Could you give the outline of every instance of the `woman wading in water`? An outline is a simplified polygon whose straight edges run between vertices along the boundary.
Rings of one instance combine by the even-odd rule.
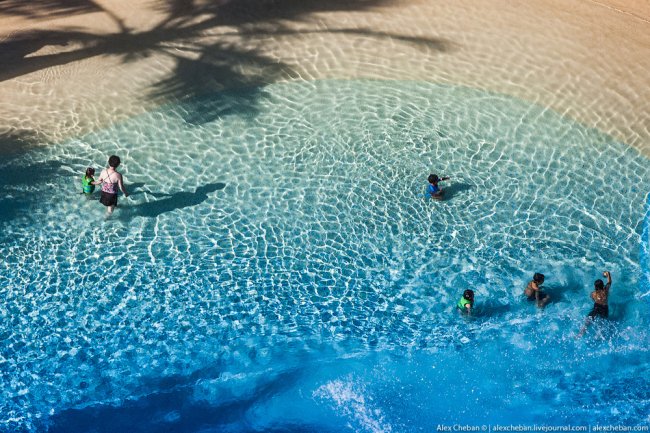
[[[107,211],[110,216],[117,205],[117,194],[118,186],[126,198],[128,194],[124,186],[122,175],[116,170],[121,162],[119,157],[112,155],[108,161],[109,168],[102,170],[98,181],[94,182],[95,186],[101,184],[101,193],[100,202],[107,207]]]

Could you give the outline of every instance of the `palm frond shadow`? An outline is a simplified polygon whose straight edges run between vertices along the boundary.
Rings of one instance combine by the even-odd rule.
[[[67,16],[102,11],[101,7],[91,0],[32,0],[28,1],[20,0],[4,0],[0,2],[0,14],[7,15],[22,16],[34,19],[39,19],[44,17],[61,16]]]
[[[394,0],[337,0],[325,2],[318,0],[250,0],[207,2],[199,2],[192,0],[159,0],[156,8],[167,16],[153,28],[137,31],[128,28],[118,14],[91,0],[34,0],[28,8],[19,0],[6,0],[0,3],[0,12],[23,15],[30,18],[38,18],[45,14],[61,14],[103,12],[119,26],[119,32],[101,34],[74,28],[52,31],[39,30],[19,33],[0,43],[0,52],[5,53],[7,61],[0,72],[0,82],[45,69],[99,56],[118,56],[125,64],[156,53],[171,57],[176,64],[169,76],[152,85],[151,89],[142,97],[161,101],[184,101],[188,110],[184,120],[193,124],[209,121],[221,116],[236,113],[254,117],[257,111],[256,103],[264,93],[254,88],[297,76],[291,66],[263,53],[264,38],[273,35],[299,36],[305,33],[336,33],[391,39],[438,51],[447,51],[451,45],[448,41],[391,34],[356,28],[296,31],[287,23],[296,22],[309,24],[313,13],[329,11],[353,12],[389,7]],[[215,28],[235,28],[230,34],[206,39],[206,33]],[[206,107],[205,101],[195,104],[190,103],[192,99],[206,94],[215,95],[218,100]],[[41,48],[54,45],[65,47],[53,53],[35,55]],[[226,94],[216,95],[226,89],[238,89],[237,104]],[[244,37],[249,43],[239,46],[227,38],[234,35]]]

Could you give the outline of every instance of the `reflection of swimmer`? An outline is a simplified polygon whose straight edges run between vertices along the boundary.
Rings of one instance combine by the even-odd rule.
[[[440,178],[435,174],[430,174],[428,177],[429,184],[427,188],[427,193],[431,198],[439,200],[443,199],[444,192],[438,185],[439,181],[444,181],[450,179],[450,177],[444,177]]]
[[[608,308],[608,296],[612,281],[610,271],[605,271],[602,275],[606,277],[608,281],[606,285],[604,283],[601,279],[596,280],[594,284],[595,289],[590,295],[594,303],[593,310],[589,313],[584,325],[577,336],[582,336],[588,327],[595,318],[608,318],[609,309]]]
[[[542,290],[541,285],[544,283],[545,277],[542,273],[535,273],[532,280],[528,283],[524,293],[529,301],[534,301],[538,307],[543,307],[550,302],[550,296]]]
[[[463,295],[457,303],[457,307],[461,313],[471,315],[472,310],[474,302],[474,294],[473,290],[468,289],[464,291]]]

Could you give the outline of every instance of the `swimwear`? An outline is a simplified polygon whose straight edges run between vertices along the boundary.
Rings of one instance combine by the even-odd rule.
[[[116,183],[107,182],[107,180],[111,180],[111,174],[107,174],[107,178],[103,180],[102,187],[101,196],[99,201],[106,206],[117,206],[117,188],[118,184]]]
[[[608,318],[608,305],[604,305],[596,303],[594,303],[594,306],[592,310],[588,315],[590,317],[597,317]]]
[[[93,193],[95,189],[95,185],[92,184],[93,180],[95,180],[91,177],[88,177],[84,176],[82,180],[82,187],[83,193],[87,194],[91,194]]]
[[[107,193],[110,194],[117,194],[117,183],[107,182],[107,180],[111,180],[111,176],[109,174],[108,177],[103,181],[102,186],[102,191]]]
[[[592,311],[587,315],[590,317],[597,317],[608,318],[608,306],[606,303],[605,305],[595,302]],[[604,293],[604,302],[607,303],[607,299],[611,285],[611,282],[609,282],[604,286],[604,290],[600,291],[601,294]],[[593,292],[598,294],[598,291]]]
[[[470,307],[471,310],[472,306],[472,303],[463,296],[458,302],[457,304],[457,308],[461,310],[463,312],[467,312],[467,307],[466,307],[469,303]]]
[[[437,185],[429,184],[427,188],[427,193],[432,196],[437,195],[441,192],[440,188]]]
[[[117,206],[117,194],[111,194],[104,192],[106,191],[101,191],[100,202],[101,203],[106,206]]]
[[[539,300],[541,301],[547,298],[549,295],[544,292],[540,290],[539,291]],[[531,296],[527,296],[527,299],[530,301],[536,301],[535,293],[534,290]]]

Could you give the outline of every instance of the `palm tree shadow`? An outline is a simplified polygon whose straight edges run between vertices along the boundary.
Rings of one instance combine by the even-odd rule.
[[[303,33],[337,33],[395,40],[433,50],[444,51],[450,46],[446,40],[414,37],[355,28],[296,30],[289,22],[309,23],[313,13],[328,11],[365,11],[394,4],[395,0],[335,0],[326,2],[319,0],[253,0],[198,2],[191,0],[159,0],[157,8],[166,17],[154,27],[141,31],[128,28],[122,19],[103,4],[90,0],[35,0],[34,4],[39,13],[74,13],[103,12],[119,26],[118,32],[108,34],[91,32],[75,28],[51,31],[39,30],[19,33],[0,43],[0,52],[7,52],[9,60],[0,69],[0,82],[45,69],[99,56],[117,56],[127,63],[156,53],[168,56],[176,63],[169,76],[152,85],[146,97],[157,102],[181,101],[185,105],[182,116],[189,124],[201,124],[229,114],[255,116],[258,111],[257,101],[264,96],[261,86],[289,78],[300,77],[290,64],[282,62],[275,56],[266,54],[263,45],[268,38],[276,35],[300,37]],[[0,10],[37,18],[33,11],[18,0],[0,1]],[[213,28],[235,29],[226,31],[219,40],[204,37]],[[52,45],[69,46],[46,54],[38,54],[43,47]],[[213,95],[212,103],[206,102],[204,95]],[[235,89],[236,94],[221,93],[227,89]],[[233,42],[233,38],[244,40],[242,44]]]
[[[18,155],[24,153],[30,149],[39,145],[39,139],[36,133],[30,130],[21,130],[7,133],[0,133],[0,155],[4,163]]]
[[[91,0],[31,0],[28,2],[21,0],[4,0],[0,2],[0,13],[5,15],[24,16],[35,19],[46,17],[59,16],[68,16],[78,14],[96,12],[102,11],[102,9],[98,4]]]
[[[208,194],[218,190],[225,189],[226,183],[214,183],[199,187],[193,192],[179,192],[171,194],[151,194],[155,197],[163,196],[164,198],[127,207],[128,211],[125,212],[125,216],[138,216],[150,218],[155,218],[164,213],[171,212],[176,210],[198,205],[208,199]]]
[[[146,384],[148,391],[144,396],[125,400],[122,404],[99,404],[83,407],[66,409],[53,415],[47,431],[54,433],[76,431],[90,431],[98,433],[165,431],[189,432],[208,431],[232,431],[232,426],[240,422],[254,407],[265,404],[276,395],[294,387],[303,372],[299,370],[288,370],[272,376],[265,375],[258,382],[250,385],[254,389],[232,397],[226,387],[222,398],[216,402],[195,398],[201,387],[190,380],[196,375],[174,378]],[[294,425],[290,423],[270,431],[277,432],[309,432],[319,430],[309,425]],[[176,415],[165,419],[160,414],[169,414]],[[205,377],[206,382],[211,383],[212,377]]]
[[[30,211],[43,196],[34,191],[33,187],[50,183],[54,184],[59,178],[69,176],[69,173],[62,170],[64,164],[55,160],[31,163],[27,165],[19,158],[20,154],[38,145],[38,137],[28,132],[23,131],[7,134],[0,134],[0,156],[2,157],[0,183],[0,223],[9,221],[21,215],[29,215]]]
[[[177,69],[174,75],[154,85],[149,94],[150,99],[162,101],[173,100],[180,101],[175,112],[185,123],[192,125],[201,125],[229,115],[235,115],[253,117],[259,113],[258,102],[266,93],[260,85],[263,83],[253,77],[246,77],[235,74],[231,71],[232,65],[222,65],[179,59],[177,63]],[[257,56],[256,61],[265,62],[269,61]]]

